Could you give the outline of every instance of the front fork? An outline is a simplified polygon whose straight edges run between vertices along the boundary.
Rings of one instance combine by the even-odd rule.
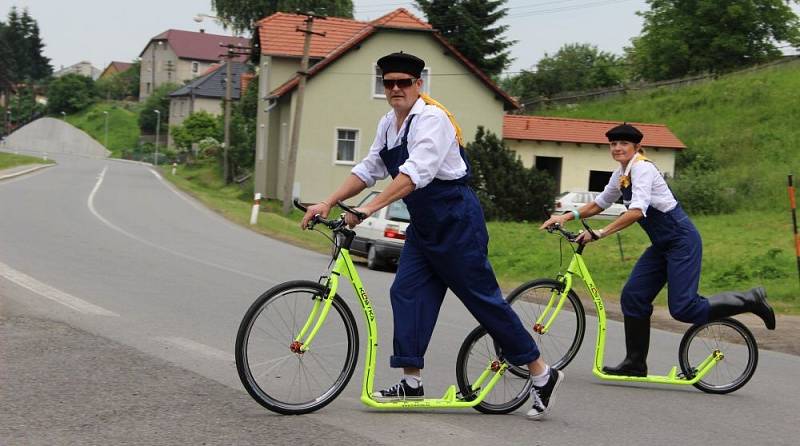
[[[307,320],[290,345],[291,352],[302,354],[309,350],[316,335],[324,323],[331,308],[338,285],[338,273],[333,272],[328,278],[327,277],[324,295],[315,295],[313,298],[315,302],[309,315]]]
[[[556,317],[561,310],[567,298],[567,295],[571,289],[572,285],[572,274],[567,274],[558,278],[558,281],[564,285],[561,288],[552,290],[550,297],[545,307],[542,312],[536,320],[533,327],[533,331],[541,335],[548,333],[550,328]]]

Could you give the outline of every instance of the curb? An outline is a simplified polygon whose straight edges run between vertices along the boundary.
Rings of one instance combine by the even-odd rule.
[[[18,172],[2,176],[0,176],[0,181],[12,178],[33,172],[38,170],[57,165],[54,163],[50,164],[46,164],[37,166]]]

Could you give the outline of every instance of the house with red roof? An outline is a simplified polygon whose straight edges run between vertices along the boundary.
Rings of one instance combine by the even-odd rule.
[[[113,61],[100,73],[99,79],[105,79],[121,73],[126,71],[132,67],[133,63],[122,62],[118,61]]]
[[[519,104],[461,54],[427,23],[401,7],[371,22],[331,17],[314,21],[313,31],[325,34],[312,36],[310,48],[311,61],[305,91],[297,163],[293,188],[295,196],[311,201],[324,199],[350,172],[353,166],[366,155],[374,139],[379,118],[390,110],[384,94],[377,59],[389,53],[403,51],[414,54],[427,62],[423,74],[424,90],[447,107],[456,117],[467,140],[473,139],[479,124],[498,135],[502,133],[504,112],[517,109]],[[256,39],[260,49],[259,90],[260,103],[256,142],[255,190],[271,198],[282,198],[299,77],[297,73],[303,51],[304,34],[296,30],[304,27],[305,16],[283,13],[276,13],[257,22]]]
[[[246,38],[211,34],[203,32],[197,32],[169,29],[152,38],[138,56],[141,60],[140,69],[140,101],[144,100],[160,85],[166,83],[182,84],[202,75],[212,65],[220,62],[225,51],[221,45],[233,45],[241,47],[249,47],[250,41]],[[244,62],[247,56],[239,56],[233,60]]]
[[[604,133],[622,122],[521,115],[505,115],[503,121],[502,133],[504,141],[509,148],[515,151],[525,166],[548,171],[555,180],[560,191],[601,191],[608,182],[612,173],[620,165],[610,157],[608,141]],[[676,153],[687,148],[665,125],[629,122],[645,134],[642,143],[647,157],[652,160],[663,174],[673,176]]]

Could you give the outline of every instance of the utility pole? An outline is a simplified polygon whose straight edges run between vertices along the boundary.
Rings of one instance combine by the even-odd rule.
[[[160,136],[160,129],[161,113],[159,109],[152,110],[156,113],[157,118],[156,125],[156,135],[154,153],[154,165],[158,167],[158,148]]]
[[[228,49],[226,55],[226,79],[225,96],[224,119],[224,131],[223,154],[223,178],[226,185],[230,183],[229,153],[230,139],[231,102],[232,83],[232,45],[228,45]]]
[[[299,79],[295,109],[295,113],[290,141],[290,145],[285,186],[284,184],[283,205],[282,210],[284,214],[289,214],[292,208],[293,192],[299,140],[305,85],[308,74],[308,69],[310,46],[312,35],[325,36],[325,33],[313,32],[313,22],[315,18],[325,19],[327,17],[307,13],[305,21],[306,27],[304,28],[297,27],[296,31],[305,33],[303,54],[300,69],[298,73],[300,77]]]
[[[229,184],[231,181],[232,173],[230,167],[229,157],[230,135],[231,107],[233,82],[232,65],[234,56],[251,55],[251,48],[247,47],[241,47],[230,44],[219,44],[227,49],[226,53],[222,55],[226,60],[226,67],[224,111],[224,130],[223,153],[223,176],[225,184]],[[240,75],[240,100],[242,95],[241,86],[241,72]]]

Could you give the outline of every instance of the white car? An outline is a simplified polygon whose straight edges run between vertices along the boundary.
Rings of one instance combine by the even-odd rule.
[[[351,246],[351,252],[366,257],[368,269],[381,269],[390,264],[396,264],[404,245],[406,230],[410,222],[410,216],[405,204],[402,200],[397,200],[366,219],[355,227],[356,235]],[[357,207],[365,205],[381,192],[373,191],[361,201]]]
[[[554,213],[563,213],[574,209],[576,210],[585,204],[593,201],[601,192],[577,191],[575,192],[564,192],[557,196],[555,202]],[[621,203],[614,203],[593,218],[608,218],[612,219],[616,218],[627,210]]]

